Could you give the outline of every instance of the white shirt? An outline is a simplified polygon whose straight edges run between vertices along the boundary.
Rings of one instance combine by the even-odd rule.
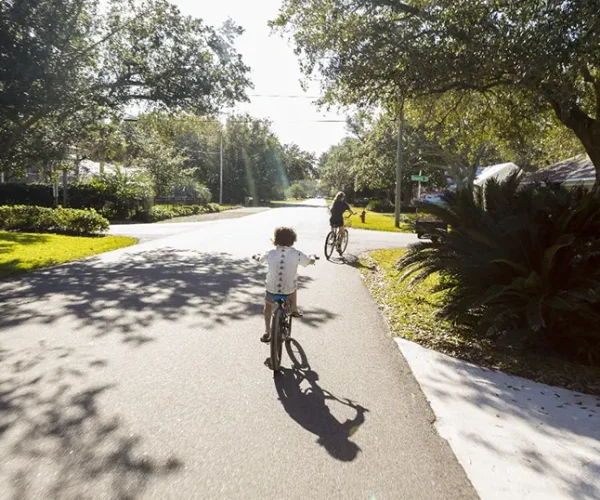
[[[260,256],[259,261],[268,263],[268,270],[266,282],[266,288],[269,293],[276,294],[288,295],[297,290],[297,271],[298,265],[307,266],[310,264],[310,257],[292,247],[283,247],[279,246],[271,250]]]

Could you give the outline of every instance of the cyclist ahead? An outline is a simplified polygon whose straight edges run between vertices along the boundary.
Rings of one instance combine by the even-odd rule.
[[[345,194],[340,191],[336,195],[332,204],[329,210],[331,215],[330,220],[331,229],[332,231],[337,227],[338,227],[342,236],[345,236],[344,217],[344,213],[348,211],[355,215],[348,203],[345,200]]]

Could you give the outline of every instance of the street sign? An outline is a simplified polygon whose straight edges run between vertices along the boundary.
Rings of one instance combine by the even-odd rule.
[[[412,175],[411,177],[411,181],[418,182],[427,182],[428,180],[428,176],[416,175]]]

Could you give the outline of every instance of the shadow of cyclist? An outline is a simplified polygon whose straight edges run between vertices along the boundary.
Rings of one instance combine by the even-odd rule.
[[[290,353],[290,357],[294,362],[294,368],[282,368],[280,374],[274,379],[279,398],[284,408],[291,418],[304,428],[318,437],[317,443],[325,448],[331,457],[341,461],[353,461],[357,456],[361,448],[349,439],[365,421],[365,413],[369,411],[360,405],[348,399],[340,399],[318,385],[319,375],[311,369],[306,359],[306,355],[297,341],[291,340],[291,347],[297,349],[301,357],[302,361],[298,364],[296,356]],[[355,417],[344,422],[338,421],[332,414],[326,401],[334,401],[353,409],[356,413]]]

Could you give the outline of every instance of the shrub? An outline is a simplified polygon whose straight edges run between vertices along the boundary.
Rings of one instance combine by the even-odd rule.
[[[169,192],[169,197],[176,198],[183,198],[192,201],[196,204],[204,206],[210,203],[212,196],[210,190],[205,185],[193,180],[189,179],[178,182]]]
[[[473,333],[491,335],[524,348],[536,348],[594,363],[600,363],[600,331],[597,326],[600,322],[600,193],[538,185],[519,187],[519,178],[515,174],[502,183],[488,182],[485,194],[476,196],[465,190],[447,194],[445,198],[446,206],[425,204],[424,209],[452,227],[449,233],[440,232],[438,244],[423,242],[411,247],[399,265],[419,280],[438,271],[443,278],[439,289],[445,291],[445,304],[442,315],[455,321],[477,326]]]
[[[53,209],[46,207],[16,205],[14,206],[0,206],[0,229],[11,231],[34,232],[49,232],[54,226]]]
[[[367,206],[367,210],[380,213],[388,213],[394,211],[394,204],[390,200],[386,199],[380,200],[371,200]]]
[[[106,232],[109,228],[109,224],[108,220],[100,215],[93,209],[73,209],[60,207],[53,210],[53,215],[56,225],[57,232],[72,234],[93,234]]]
[[[147,222],[156,222],[173,218],[178,215],[172,210],[168,208],[161,206],[153,206],[147,213],[144,218]]]
[[[16,205],[14,206],[0,206],[0,229],[12,231],[31,232],[50,232],[79,235],[99,234],[108,230],[110,223],[93,209],[82,210],[63,208],[54,209],[46,207]]]
[[[307,194],[304,186],[298,183],[295,183],[285,190],[285,197],[288,199],[299,199],[306,198]]]
[[[133,218],[148,209],[153,193],[150,180],[140,174],[123,172],[119,169],[115,173],[103,175],[94,179],[87,185],[87,189],[94,189],[98,195],[94,207],[109,219],[126,220]]]
[[[362,208],[366,208],[369,204],[370,200],[367,198],[356,198],[353,204],[355,207]]]
[[[208,213],[217,213],[221,211],[221,208],[218,204],[214,203],[209,203],[206,207]]]
[[[94,178],[88,183],[73,183],[68,185],[68,203],[70,208],[93,208],[103,215],[110,219],[127,220],[144,211],[149,205],[153,194],[150,181],[146,179],[138,173],[129,173],[118,170],[114,173],[107,174]],[[51,184],[32,184],[9,183],[0,185],[0,205],[25,205],[47,207],[54,207],[53,189]],[[63,200],[62,185],[59,189],[59,200]]]
[[[190,206],[175,206],[171,208],[171,209],[175,215],[176,216],[186,216],[193,215],[193,208]]]

